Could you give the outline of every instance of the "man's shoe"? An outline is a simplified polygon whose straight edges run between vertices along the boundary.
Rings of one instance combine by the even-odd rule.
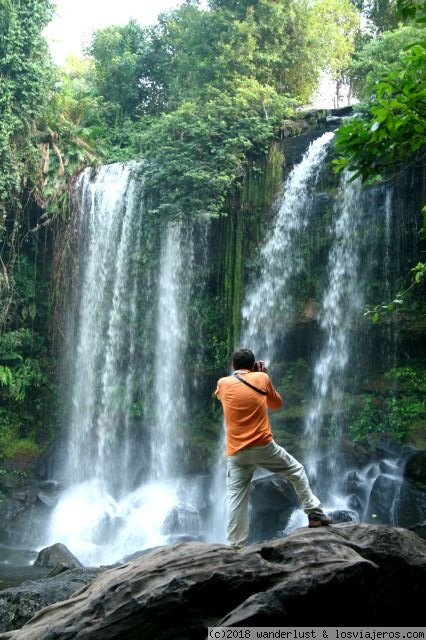
[[[327,516],[323,513],[310,513],[312,514],[308,514],[308,527],[312,528],[316,527],[327,526],[331,524],[332,520]]]

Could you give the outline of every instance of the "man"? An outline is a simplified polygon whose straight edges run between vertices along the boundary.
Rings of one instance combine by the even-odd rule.
[[[227,481],[227,501],[228,521],[227,536],[229,544],[237,549],[243,547],[247,540],[249,531],[248,510],[249,485],[254,471],[257,466],[282,475],[292,483],[308,517],[309,527],[317,527],[330,524],[331,520],[326,516],[320,507],[320,501],[312,492],[303,466],[283,448],[274,443],[268,416],[268,409],[277,410],[282,406],[282,398],[273,385],[263,361],[256,363],[253,351],[242,348],[233,353],[233,364],[234,374],[220,379],[217,384],[216,395],[223,405],[226,428]]]

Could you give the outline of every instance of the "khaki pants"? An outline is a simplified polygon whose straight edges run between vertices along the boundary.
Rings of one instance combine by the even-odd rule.
[[[228,521],[227,534],[228,544],[237,547],[243,546],[246,542],[249,531],[248,508],[249,487],[251,479],[256,467],[261,467],[269,471],[281,474],[292,483],[306,513],[323,511],[319,508],[320,501],[312,492],[303,466],[283,448],[273,441],[265,446],[253,447],[240,450],[235,455],[227,457],[227,507]]]

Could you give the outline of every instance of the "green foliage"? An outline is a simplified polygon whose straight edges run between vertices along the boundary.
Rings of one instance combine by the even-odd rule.
[[[376,397],[367,395],[362,398],[362,405],[358,408],[354,419],[349,422],[347,432],[351,439],[355,442],[363,441],[368,434],[384,433],[391,434],[397,441],[404,442],[409,438],[412,424],[419,419],[425,420],[426,404],[423,398],[413,393],[407,395],[391,395],[382,402]]]
[[[402,306],[406,300],[407,296],[412,289],[424,281],[426,274],[426,263],[418,262],[411,270],[414,276],[410,285],[405,289],[397,293],[395,299],[390,302],[385,302],[371,307],[367,305],[365,309],[364,315],[372,318],[373,322],[376,323],[382,319],[383,314],[392,314]]]
[[[30,133],[36,119],[43,112],[52,84],[53,75],[47,46],[40,32],[47,24],[52,14],[52,6],[49,0],[3,0],[1,4],[0,35],[0,224],[4,223],[4,217],[11,206],[17,206],[23,186],[36,170],[37,155]]]
[[[381,33],[398,27],[400,16],[397,10],[397,4],[396,0],[355,0],[355,3],[360,11],[362,11],[369,27],[371,29],[377,33]]]
[[[144,173],[148,189],[156,194],[156,209],[161,216],[178,217],[183,214],[196,212],[216,215],[223,211],[225,200],[229,191],[244,174],[247,152],[255,150],[266,153],[268,143],[285,112],[289,107],[289,100],[278,96],[272,89],[263,87],[253,80],[247,79],[227,94],[212,90],[202,105],[197,101],[186,101],[171,114],[166,114],[155,121],[142,138],[145,159],[147,163]]]
[[[76,174],[88,165],[98,163],[106,154],[102,137],[105,125],[104,104],[102,99],[95,95],[93,85],[93,66],[90,61],[77,58],[70,57],[64,67],[58,70],[57,89],[48,102],[42,117],[38,119],[35,135],[41,158],[41,178],[35,191],[35,197],[48,215],[48,223],[56,214],[66,218],[68,213],[68,194],[70,183]]]
[[[350,170],[354,179],[360,175],[364,182],[392,177],[406,166],[423,158],[426,146],[426,13],[423,4],[409,0],[398,0],[397,7],[401,16],[415,19],[419,27],[402,29],[383,38],[381,42],[369,44],[359,59],[361,67],[367,75],[361,88],[361,93],[370,91],[367,104],[361,108],[359,114],[348,123],[339,128],[336,135],[335,145],[340,156],[333,161],[337,171]],[[404,290],[398,293],[394,299],[375,306],[366,308],[365,315],[370,316],[375,323],[380,320],[383,313],[392,313],[403,304],[410,290],[424,280],[426,266],[424,262],[418,262],[411,270],[414,277],[412,283]],[[383,61],[378,54],[370,71],[378,76],[374,83],[365,65],[365,57],[379,53],[385,54],[383,60],[393,60],[392,70],[383,75],[381,68]],[[398,58],[397,52],[404,41],[416,37],[405,48]],[[426,232],[424,215],[423,238]]]
[[[53,433],[53,411],[55,396],[55,389],[53,381],[54,360],[48,350],[46,340],[35,328],[36,321],[45,329],[47,325],[46,312],[31,279],[21,274],[21,279],[18,283],[18,292],[15,297],[14,309],[9,315],[8,323],[14,322],[16,328],[10,327],[0,335],[0,456],[5,458],[18,456],[31,457],[40,451],[40,445],[49,441]],[[26,314],[25,309],[30,308],[34,300],[38,301],[37,308],[40,316]],[[22,254],[19,261],[23,262]]]
[[[0,329],[5,327],[10,310],[14,307],[15,283],[14,278],[15,266],[21,234],[21,220],[31,192],[35,187],[39,173],[39,157],[36,143],[32,135],[36,120],[43,112],[53,86],[53,71],[46,43],[40,33],[52,15],[52,7],[49,0],[3,0],[1,4],[0,25],[0,238],[1,242],[0,261]]]
[[[43,371],[43,365],[48,365],[44,348],[43,340],[31,330],[22,328],[18,330],[7,332],[0,336],[0,362],[8,364],[0,364],[0,377],[3,385],[0,394],[7,403],[8,399],[20,402],[24,401],[30,393],[34,394],[40,387],[47,384],[48,379],[46,371]]]
[[[423,31],[420,26],[411,25],[401,27],[392,31],[386,32],[379,38],[368,38],[366,43],[356,53],[350,65],[349,73],[352,80],[354,94],[361,100],[368,100],[371,93],[375,93],[375,85],[381,78],[385,78],[393,69],[398,70],[401,65],[401,57],[410,44],[421,39]]]
[[[364,181],[379,176],[388,176],[401,168],[402,164],[411,162],[424,153],[426,136],[426,37],[424,33],[424,24],[421,20],[422,36],[410,45],[400,57],[399,61],[390,73],[376,81],[367,108],[350,122],[340,127],[336,137],[336,147],[341,157],[334,160],[337,170],[348,169],[354,173],[354,177],[361,176]]]
[[[34,459],[40,452],[40,445],[35,442],[34,434],[30,434],[26,437],[22,437],[20,426],[13,418],[9,412],[0,407],[0,460],[5,460],[20,457],[27,459]]]
[[[381,175],[387,175],[398,170],[403,163],[408,163],[424,152],[426,129],[426,39],[412,46],[402,57],[400,69],[394,71],[385,78],[377,82],[370,107],[363,117],[358,117],[339,128],[336,140],[336,148],[343,155],[334,162],[339,170],[346,168],[354,172],[354,177],[361,175],[364,180]]]
[[[139,26],[135,21],[131,20],[126,26],[113,26],[99,30],[95,33],[88,51],[94,61],[94,72],[93,79],[98,94],[102,96],[105,100],[118,108],[114,113],[114,120],[122,120],[123,116],[136,117],[138,109],[148,96],[152,89],[149,82],[145,83],[141,75],[147,44],[145,34],[146,30]]]
[[[258,2],[212,3],[209,10],[201,10],[197,2],[185,2],[179,9],[161,15],[155,26],[143,28],[132,22],[122,27],[112,27],[96,32],[89,50],[94,62],[96,91],[103,98],[110,150],[108,157],[122,159],[124,148],[140,155],[146,162],[144,171],[148,189],[154,194],[154,207],[159,216],[174,217],[199,213],[218,214],[223,212],[227,197],[244,174],[248,152],[265,153],[282,120],[290,114],[292,104],[307,100],[317,87],[322,69],[336,71],[348,61],[359,18],[350,0],[316,0],[312,2],[289,0],[258,0]]]
[[[393,380],[398,383],[398,387],[408,391],[426,392],[426,371],[420,367],[406,366],[404,367],[396,367],[391,369],[385,373],[385,378],[389,380]]]

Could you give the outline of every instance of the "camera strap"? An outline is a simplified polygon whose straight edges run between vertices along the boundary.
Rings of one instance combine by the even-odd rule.
[[[236,373],[234,373],[233,376],[235,377],[241,382],[255,391],[265,396],[267,395],[267,392],[258,388],[247,381]]]

